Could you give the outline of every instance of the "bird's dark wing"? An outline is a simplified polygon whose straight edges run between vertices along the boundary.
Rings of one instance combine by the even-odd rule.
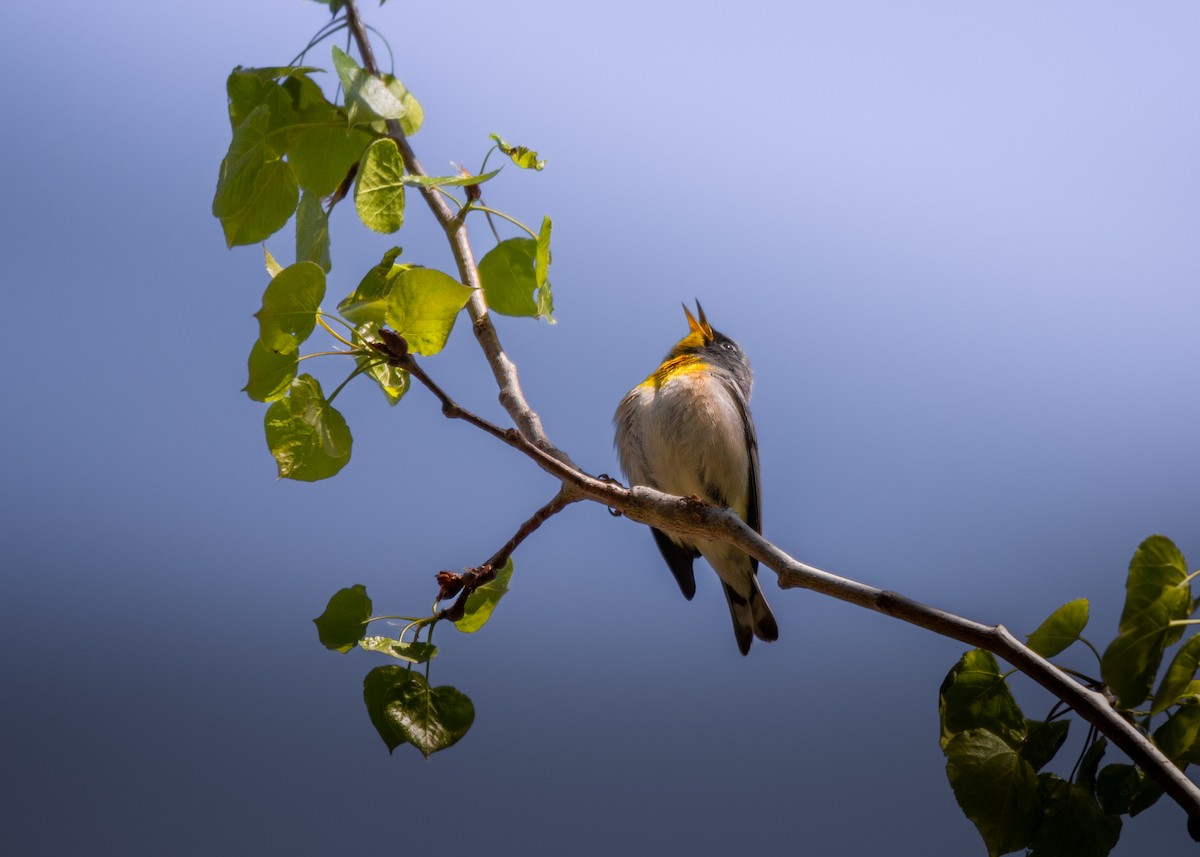
[[[655,528],[651,528],[652,533],[659,548],[678,584],[684,597],[689,601],[693,599],[696,591],[696,586],[693,569],[693,560],[701,554],[694,549],[680,545],[675,542],[665,533]]]

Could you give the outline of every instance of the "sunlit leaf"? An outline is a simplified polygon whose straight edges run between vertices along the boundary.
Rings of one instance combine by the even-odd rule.
[[[274,401],[286,395],[296,374],[298,365],[298,352],[295,348],[277,353],[265,347],[261,340],[257,340],[252,347],[248,362],[248,381],[243,390],[253,401],[266,402]]]
[[[1067,603],[1057,609],[1029,636],[1028,643],[1029,648],[1046,658],[1055,656],[1077,641],[1088,621],[1089,605],[1087,599],[1080,598]]]
[[[439,176],[421,176],[405,175],[403,181],[408,185],[428,187],[453,186],[465,186],[476,185],[486,182],[499,173],[499,169],[479,175]]]
[[[381,78],[388,90],[402,105],[404,112],[399,118],[402,133],[406,136],[410,136],[418,132],[423,124],[423,109],[419,102],[401,81],[389,74],[383,73]]]
[[[320,642],[328,649],[344,653],[350,650],[363,639],[368,620],[371,615],[372,603],[361,583],[351,587],[342,589],[333,595],[322,614],[313,620],[317,627]]]
[[[536,244],[535,263],[535,282],[537,287],[536,302],[538,315],[544,318],[551,324],[556,323],[552,316],[553,310],[553,301],[550,282],[548,276],[548,270],[551,263],[550,241],[552,228],[552,223],[550,217],[544,216]]]
[[[288,158],[300,186],[321,198],[333,193],[345,179],[351,167],[362,159],[364,153],[374,138],[368,131],[357,128],[348,129],[335,111],[330,109],[330,124],[308,127],[296,134],[288,149]]]
[[[478,268],[485,296],[490,310],[512,316],[536,317],[539,312],[534,298],[537,282],[535,276],[535,263],[537,244],[532,238],[512,238],[499,243],[480,260]]]
[[[371,322],[380,325],[385,323],[387,303],[387,297],[393,285],[395,277],[403,270],[407,270],[410,265],[396,265],[395,260],[401,253],[401,247],[392,247],[384,256],[380,264],[368,271],[354,291],[339,303],[338,310],[346,319],[356,325]]]
[[[279,274],[282,270],[282,266],[277,261],[264,244],[264,263],[269,277],[273,278]]]
[[[486,624],[499,601],[508,590],[508,585],[513,572],[513,564],[510,557],[501,568],[497,570],[495,578],[477,589],[467,598],[463,617],[453,624],[460,631],[467,633],[475,632]]]
[[[419,664],[427,662],[437,655],[437,647],[429,643],[417,641],[401,641],[395,638],[382,636],[370,636],[357,640],[357,645],[363,650],[376,652],[414,664]]]
[[[326,281],[324,271],[314,262],[302,261],[289,266],[272,278],[264,293],[260,310],[255,313],[260,329],[260,340],[266,348],[278,352],[294,350],[311,335],[316,325],[320,303],[324,296]]]
[[[273,402],[267,410],[265,418],[266,440],[277,465],[280,477],[303,481],[315,481],[333,476],[347,464],[351,454],[352,438],[343,416],[326,401],[317,380],[306,374],[295,379],[286,397]]]
[[[427,356],[435,354],[444,347],[458,315],[470,297],[471,289],[443,272],[426,268],[411,268],[396,275],[387,296],[386,323],[406,339],[412,352]]]
[[[332,52],[334,65],[345,92],[349,123],[370,122],[380,119],[400,119],[405,115],[406,109],[402,99],[396,96],[381,78],[362,69],[353,58],[334,45]]]
[[[298,185],[289,165],[281,159],[281,154],[269,145],[266,137],[270,122],[270,114],[266,105],[259,105],[235,128],[230,146],[221,164],[217,188],[213,199],[212,214],[221,221],[228,246],[251,244],[264,240],[283,226],[295,211],[299,195]]]
[[[397,231],[403,223],[405,199],[403,162],[395,142],[389,138],[376,141],[367,149],[359,168],[355,188],[355,204],[360,218],[365,225],[377,232],[390,233]]]
[[[319,265],[327,274],[331,268],[329,248],[330,243],[328,221],[328,215],[323,208],[320,199],[314,194],[306,190],[302,195],[296,216],[296,261],[310,261]]]
[[[498,135],[493,133],[490,137],[504,154],[509,156],[515,165],[523,169],[533,169],[539,171],[545,167],[545,161],[540,159],[537,152],[523,146],[514,146],[509,144]]]

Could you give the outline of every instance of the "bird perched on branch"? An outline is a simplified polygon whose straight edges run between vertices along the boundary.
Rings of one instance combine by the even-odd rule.
[[[753,379],[749,361],[736,342],[711,327],[698,301],[696,317],[684,306],[690,332],[672,348],[656,371],[624,397],[615,414],[615,444],[622,468],[631,483],[686,497],[694,496],[715,505],[730,508],[757,532],[761,532],[761,488],[756,434],[748,406]],[[691,601],[696,591],[692,562],[702,554],[721,579],[733,622],[735,638],[742,655],[748,654],[753,637],[772,642],[778,638],[778,626],[757,580],[757,561],[728,543],[672,534],[652,528],[652,533],[685,598]]]

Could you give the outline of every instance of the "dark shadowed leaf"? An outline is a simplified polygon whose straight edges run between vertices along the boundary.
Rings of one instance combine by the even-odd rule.
[[[364,700],[371,720],[390,752],[403,743],[411,743],[426,756],[453,745],[466,734],[474,720],[474,708],[469,698],[454,688],[446,686],[430,688],[422,675],[395,664],[373,669],[364,679]]]
[[[1139,707],[1148,696],[1166,648],[1182,636],[1184,628],[1170,623],[1188,618],[1194,608],[1184,558],[1171,542],[1163,536],[1151,536],[1140,545],[1131,561],[1126,588],[1126,599],[1119,625],[1119,634],[1104,652],[1101,665],[1102,678],[1115,694],[1120,707],[1129,709]]]
[[[999,737],[983,729],[972,729],[955,735],[946,745],[947,774],[957,801],[964,813],[977,827],[992,857],[1027,847],[1041,811],[1038,801],[1038,777],[1032,766]]]
[[[372,603],[366,593],[365,586],[358,584],[339,590],[330,600],[323,613],[313,620],[317,627],[320,642],[328,649],[344,653],[350,650],[363,639],[368,620],[371,615]]]
[[[1174,703],[1191,685],[1200,666],[1200,636],[1193,636],[1177,652],[1166,672],[1153,701],[1151,714],[1158,714]]]
[[[1067,737],[1070,721],[1065,720],[1041,721],[1026,720],[1027,735],[1024,741],[1017,749],[1021,756],[1037,771],[1046,765],[1055,755]]]
[[[1026,721],[998,667],[995,657],[986,651],[976,649],[966,653],[948,674],[940,689],[939,708],[943,750],[955,734],[968,730],[982,728],[1002,737],[1012,749],[1019,749],[1026,737]]]
[[[1046,808],[1029,845],[1033,848],[1028,857],[1104,857],[1109,854],[1118,841],[1121,828],[1121,818],[1104,813],[1089,790],[1079,785],[1067,782],[1052,774],[1043,774],[1041,780],[1041,802]]]

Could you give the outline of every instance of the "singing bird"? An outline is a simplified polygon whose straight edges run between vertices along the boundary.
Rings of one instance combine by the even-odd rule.
[[[684,305],[690,332],[668,352],[659,368],[626,395],[615,412],[615,445],[622,468],[631,485],[642,485],[685,497],[694,496],[715,505],[730,508],[757,532],[761,532],[761,488],[757,439],[748,404],[754,379],[748,359],[735,341],[712,328],[697,300],[697,317]],[[730,611],[737,645],[743,656],[749,651],[754,636],[768,642],[778,639],[778,626],[757,579],[757,561],[735,547],[719,541],[677,535],[651,528],[655,540],[686,600],[695,597],[694,558],[703,556],[720,577]]]

